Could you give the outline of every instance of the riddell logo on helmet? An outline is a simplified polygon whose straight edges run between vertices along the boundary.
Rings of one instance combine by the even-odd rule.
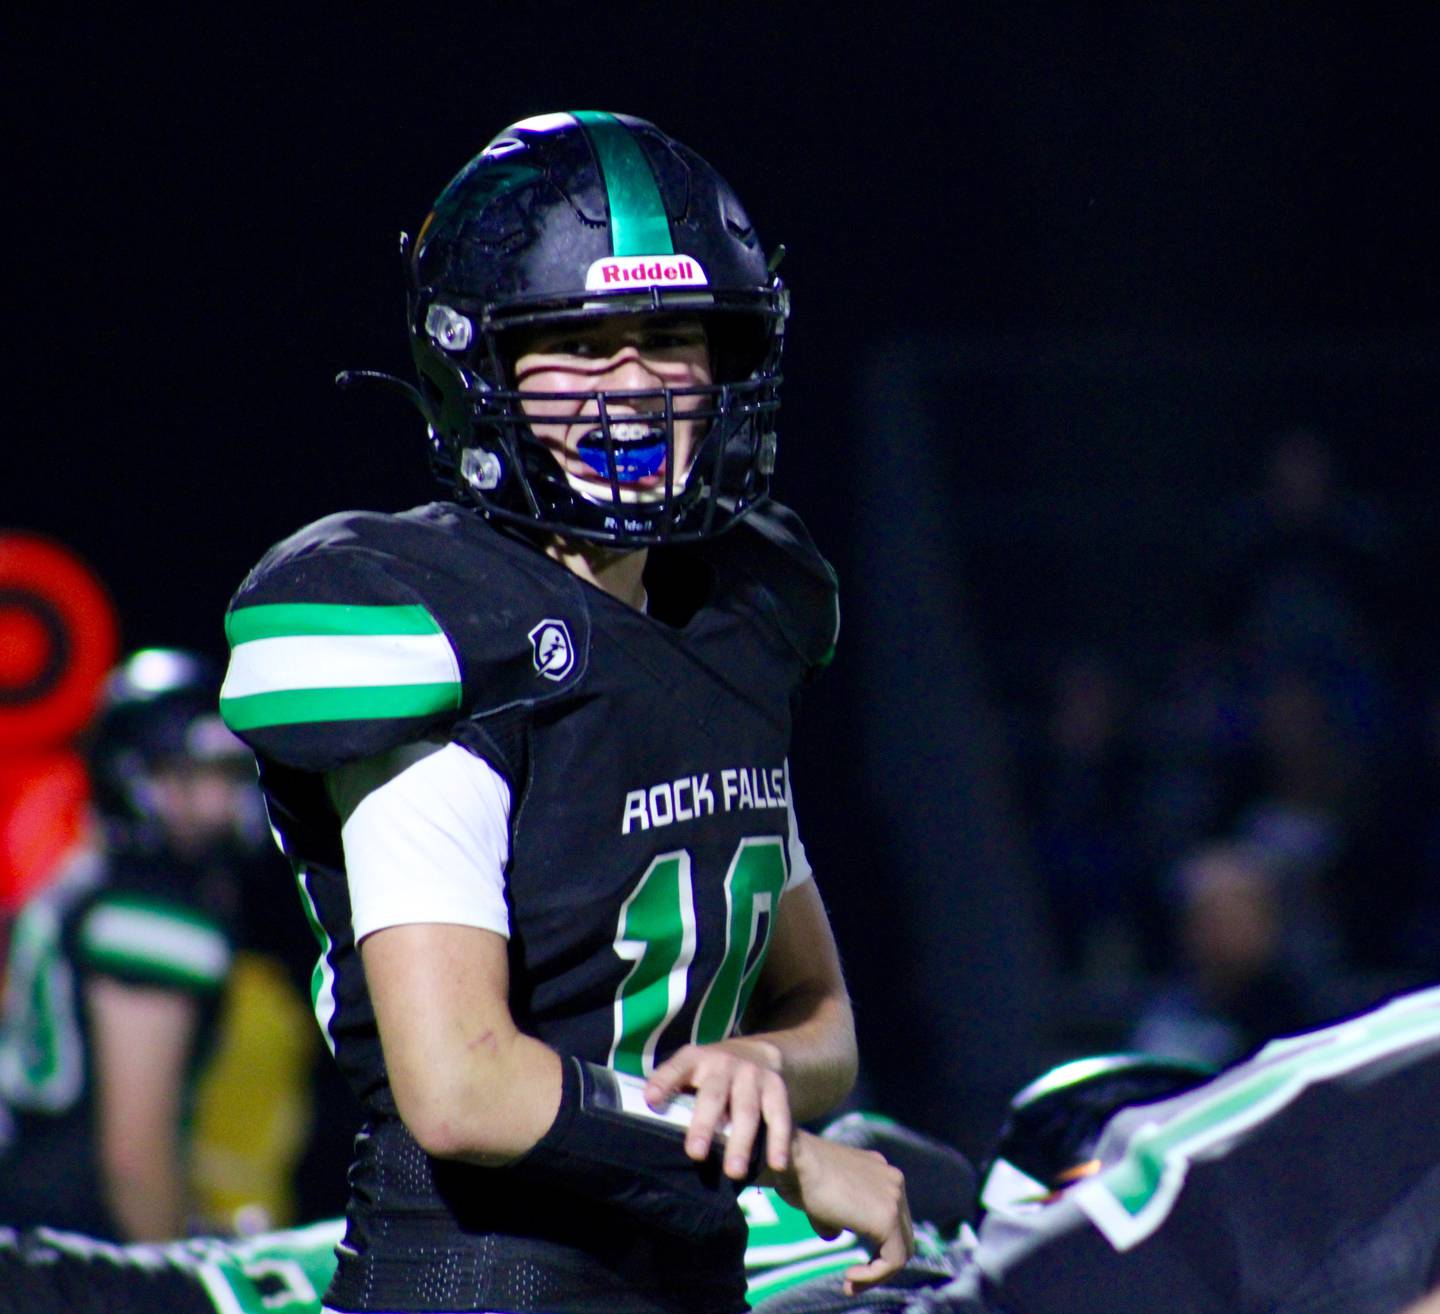
[[[707,286],[708,282],[704,270],[692,256],[631,256],[606,258],[592,262],[586,274],[586,290],[602,290],[640,286]]]

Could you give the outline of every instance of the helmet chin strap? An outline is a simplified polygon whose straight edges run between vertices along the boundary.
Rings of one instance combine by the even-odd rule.
[[[392,391],[397,391],[417,409],[429,425],[435,426],[436,420],[429,405],[417,387],[407,381],[391,374],[381,371],[363,369],[342,371],[334,377],[336,384],[343,390],[349,391],[358,385],[369,384],[378,384]]]

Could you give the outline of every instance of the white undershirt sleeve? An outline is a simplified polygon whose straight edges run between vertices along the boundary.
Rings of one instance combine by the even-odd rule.
[[[813,872],[799,835],[790,778],[788,758],[784,764],[784,779],[788,818],[788,860],[789,874],[785,886],[787,890],[813,878]]]
[[[420,757],[363,794],[346,816],[341,830],[357,945],[365,935],[389,926],[429,922],[465,925],[491,930],[508,937],[509,926],[505,892],[505,870],[508,859],[510,792],[505,780],[485,761],[452,742]],[[331,775],[332,793],[346,794],[367,767],[357,763],[355,778],[347,780],[344,767]]]

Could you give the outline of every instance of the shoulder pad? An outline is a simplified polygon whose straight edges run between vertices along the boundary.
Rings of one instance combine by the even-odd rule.
[[[80,915],[76,932],[77,951],[91,969],[134,983],[156,985],[177,990],[203,992],[218,990],[226,979],[233,951],[229,930],[195,900],[147,888],[145,881],[129,887],[117,870]]]
[[[588,609],[580,581],[536,550],[493,529],[473,512],[445,503],[400,514],[344,513],[318,521],[269,551],[232,599],[225,625],[232,655],[221,697],[221,716],[257,753],[294,768],[319,771],[448,730],[459,720],[520,704],[544,702],[573,687],[584,675],[590,646]]]
[[[798,515],[771,499],[750,512],[730,530],[704,545],[704,554],[720,568],[728,568],[744,576],[786,641],[810,668],[827,666],[833,656],[839,630],[838,586],[834,569],[820,553]]]

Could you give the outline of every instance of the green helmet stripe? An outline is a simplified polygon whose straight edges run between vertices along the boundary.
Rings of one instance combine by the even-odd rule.
[[[611,114],[597,111],[573,111],[572,116],[584,129],[595,151],[606,188],[611,221],[612,252],[615,256],[666,255],[674,253],[667,214],[653,173],[643,153],[625,126]]]

